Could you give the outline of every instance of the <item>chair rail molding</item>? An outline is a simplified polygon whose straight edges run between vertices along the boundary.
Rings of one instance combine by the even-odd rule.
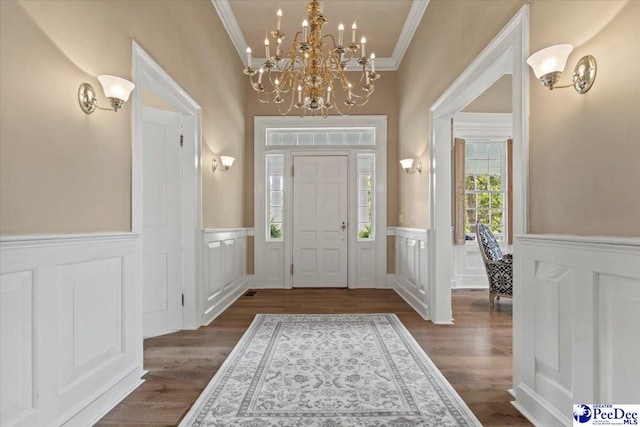
[[[2,352],[0,382],[0,426],[62,425],[75,426],[92,425],[139,385],[143,374],[142,302],[138,297],[143,286],[135,264],[141,236],[137,233],[98,233],[94,234],[25,236],[5,237],[0,239],[0,347]]]
[[[536,425],[555,426],[572,425],[572,403],[624,403],[640,401],[640,340],[637,333],[637,326],[640,322],[640,239],[579,236],[541,235],[518,235],[515,240],[514,263],[514,290],[513,351],[515,406]]]

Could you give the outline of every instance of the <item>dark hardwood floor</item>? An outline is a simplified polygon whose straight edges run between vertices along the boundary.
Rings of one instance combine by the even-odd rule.
[[[496,303],[496,310],[490,314],[487,291],[458,290],[453,292],[454,325],[435,325],[424,320],[392,290],[303,289],[292,290],[258,290],[254,296],[243,296],[208,326],[195,331],[185,331],[145,340],[144,345],[144,365],[148,372],[144,383],[104,417],[97,425],[104,426],[176,426],[185,415],[250,324],[255,313],[396,313],[421,346],[483,424],[496,426],[531,425],[528,421],[511,406],[512,396],[506,392],[511,387],[512,301],[502,299]]]

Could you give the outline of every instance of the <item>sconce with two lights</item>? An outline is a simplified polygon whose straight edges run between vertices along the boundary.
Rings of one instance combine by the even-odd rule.
[[[545,48],[535,53],[528,58],[527,62],[540,82],[550,90],[555,89],[572,87],[580,94],[586,93],[592,86],[596,77],[597,65],[595,58],[590,55],[583,56],[576,65],[572,77],[572,84],[559,86],[557,84],[564,69],[569,55],[573,49],[573,46],[566,44],[560,44]]]

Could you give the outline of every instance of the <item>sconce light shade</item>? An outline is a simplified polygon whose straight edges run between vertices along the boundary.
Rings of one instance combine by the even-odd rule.
[[[103,90],[111,105],[112,109],[98,107],[96,93],[92,86],[88,83],[81,83],[78,93],[78,99],[82,110],[87,114],[91,114],[96,108],[106,110],[116,111],[121,108],[128,99],[135,86],[131,81],[115,76],[101,75],[97,77],[103,88]]]
[[[404,159],[400,160],[401,165],[405,172],[409,172],[412,167],[414,160],[412,159]]]
[[[230,168],[235,160],[235,158],[234,157],[226,156],[220,156],[221,162],[226,171],[227,170]]]
[[[400,160],[401,165],[405,172],[406,173],[415,173],[417,172],[420,176],[422,173],[422,162],[418,162],[418,163],[415,170],[413,171],[411,170],[414,162],[414,160],[410,158],[406,159],[404,159]]]
[[[589,55],[582,57],[578,62],[576,66],[572,77],[573,83],[569,85],[557,86],[560,77],[566,66],[567,59],[574,47],[568,44],[560,44],[545,48],[535,53],[528,58],[527,63],[533,68],[534,73],[541,83],[550,89],[572,87],[580,94],[586,93],[591,87],[595,79],[597,68],[596,60],[593,56]]]
[[[573,49],[573,46],[568,44],[560,44],[558,45],[550,46],[535,53],[528,58],[527,62],[533,70],[535,75],[539,79],[548,74],[557,72],[561,73],[564,71],[568,57]]]
[[[103,88],[105,95],[116,110],[122,107],[123,104],[128,100],[131,93],[135,86],[134,84],[127,80],[116,76],[106,75],[99,75],[98,79]]]

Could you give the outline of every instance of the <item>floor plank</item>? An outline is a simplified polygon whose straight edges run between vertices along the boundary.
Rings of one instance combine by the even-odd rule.
[[[392,290],[301,289],[291,290],[258,290],[254,296],[242,296],[211,324],[196,331],[183,331],[146,340],[144,344],[144,368],[149,370],[144,383],[96,424],[102,426],[174,426],[181,420],[238,341],[257,313],[395,313],[482,423],[487,426],[531,425],[528,421],[513,408],[507,389],[511,388],[512,300],[499,300],[493,313],[489,313],[487,291],[453,290],[454,325],[436,325],[423,320]]]

